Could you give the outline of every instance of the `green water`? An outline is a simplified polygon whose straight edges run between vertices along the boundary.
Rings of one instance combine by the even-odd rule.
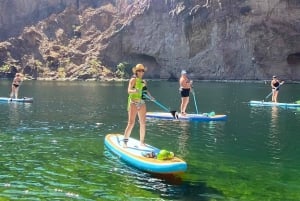
[[[300,148],[300,110],[271,107],[251,107],[246,103],[251,100],[262,100],[270,91],[269,84],[249,83],[220,83],[198,82],[194,84],[197,105],[200,112],[214,112],[228,115],[228,120],[224,122],[187,122],[151,120],[147,122],[147,131],[146,142],[160,148],[164,148],[174,152],[188,162],[188,171],[179,178],[163,178],[145,173],[126,165],[104,147],[104,136],[108,133],[123,133],[127,122],[126,106],[127,102],[127,83],[93,82],[59,82],[25,81],[20,90],[20,96],[34,97],[34,103],[28,104],[0,103],[0,200],[139,200],[180,200],[185,201],[248,200],[300,200]],[[178,111],[180,101],[177,82],[149,81],[148,85],[153,96],[161,103]],[[300,99],[300,85],[286,83],[280,90],[279,98],[280,102],[292,102]],[[0,96],[8,96],[11,81],[0,80]],[[155,103],[147,102],[148,111],[162,111]],[[191,96],[188,112],[195,112],[194,102]],[[138,126],[133,130],[132,137],[138,138]]]

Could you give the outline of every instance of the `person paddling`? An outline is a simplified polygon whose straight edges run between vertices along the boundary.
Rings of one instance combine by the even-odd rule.
[[[10,98],[13,99],[13,98],[18,99],[18,94],[19,88],[23,80],[23,77],[21,73],[16,73],[15,78],[13,80],[11,88]]]
[[[181,106],[180,104],[181,115],[185,116],[186,114],[186,109],[189,102],[189,95],[192,85],[192,81],[188,79],[187,74],[188,73],[184,70],[181,71],[181,76],[179,80],[179,82],[180,88],[179,88],[181,96]]]
[[[272,90],[272,102],[273,102],[277,103],[277,99],[279,91],[280,85],[281,85],[285,82],[284,81],[280,81],[280,80],[276,78],[278,77],[274,75],[272,78],[271,84]]]
[[[142,95],[145,94],[152,100],[154,100],[154,99],[151,95],[147,89],[146,81],[142,79],[146,70],[146,66],[145,68],[143,64],[137,64],[132,70],[134,74],[130,80],[128,86],[128,104],[127,108],[128,112],[128,123],[124,133],[124,140],[123,138],[124,143],[123,147],[127,148],[127,143],[130,136],[135,123],[136,116],[138,115],[140,126],[140,144],[141,146],[145,146],[145,141],[144,143],[145,138],[146,128],[146,108],[145,99],[147,98]]]

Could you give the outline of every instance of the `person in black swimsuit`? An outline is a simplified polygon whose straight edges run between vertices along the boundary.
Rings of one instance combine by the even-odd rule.
[[[180,104],[181,115],[185,116],[186,114],[186,109],[189,102],[189,95],[192,85],[192,81],[188,79],[187,74],[188,73],[184,70],[182,70],[180,80],[179,78],[179,82],[180,88],[179,88],[181,96],[181,106]]]
[[[16,73],[15,78],[13,79],[11,91],[10,96],[11,100],[13,98],[17,99],[18,98],[18,94],[19,88],[23,80],[22,78],[22,74],[20,73]]]
[[[279,91],[280,84],[281,86],[284,82],[285,81],[281,81],[276,78],[278,77],[274,75],[272,78],[271,85],[273,94],[272,92],[272,102],[273,102],[277,103],[277,99]]]

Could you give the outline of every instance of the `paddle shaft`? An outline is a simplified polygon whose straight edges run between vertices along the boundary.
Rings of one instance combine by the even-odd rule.
[[[156,100],[151,99],[147,94],[144,94],[145,97],[152,101],[166,111],[171,113],[173,117],[177,119],[176,112],[177,111],[171,111],[166,107],[160,103]]]
[[[164,106],[157,101],[155,99],[153,102],[157,104],[159,106],[166,111],[170,112],[169,111],[169,109]]]
[[[273,91],[269,93],[264,99],[264,100],[270,97],[273,93]]]
[[[196,100],[195,95],[195,93],[193,89],[192,88],[192,93],[194,101],[196,112],[196,114],[199,114]]]

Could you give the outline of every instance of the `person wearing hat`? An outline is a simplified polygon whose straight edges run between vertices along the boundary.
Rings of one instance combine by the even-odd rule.
[[[271,85],[273,94],[272,92],[272,102],[273,102],[277,103],[277,99],[279,91],[280,84],[281,86],[284,82],[285,81],[281,81],[276,78],[278,77],[274,75],[272,78]]]
[[[144,143],[145,138],[146,128],[146,109],[145,98],[146,100],[145,93],[151,100],[155,100],[154,99],[148,91],[147,89],[146,82],[147,81],[143,80],[144,72],[148,69],[142,64],[137,64],[132,70],[134,75],[132,77],[129,81],[128,88],[128,104],[127,108],[128,112],[128,121],[127,126],[124,133],[124,147],[127,147],[127,143],[130,136],[135,123],[136,117],[138,115],[140,127],[140,142],[141,146],[145,146],[145,141]]]
[[[18,98],[18,94],[19,88],[23,80],[23,77],[21,73],[16,73],[12,83],[10,96],[11,100],[13,98],[17,99]]]
[[[181,115],[185,116],[186,114],[186,109],[188,105],[189,101],[189,95],[192,85],[192,81],[188,79],[187,74],[188,73],[184,70],[181,71],[181,76],[179,80],[179,82],[180,88],[179,88],[181,96],[181,106],[180,104]]]

